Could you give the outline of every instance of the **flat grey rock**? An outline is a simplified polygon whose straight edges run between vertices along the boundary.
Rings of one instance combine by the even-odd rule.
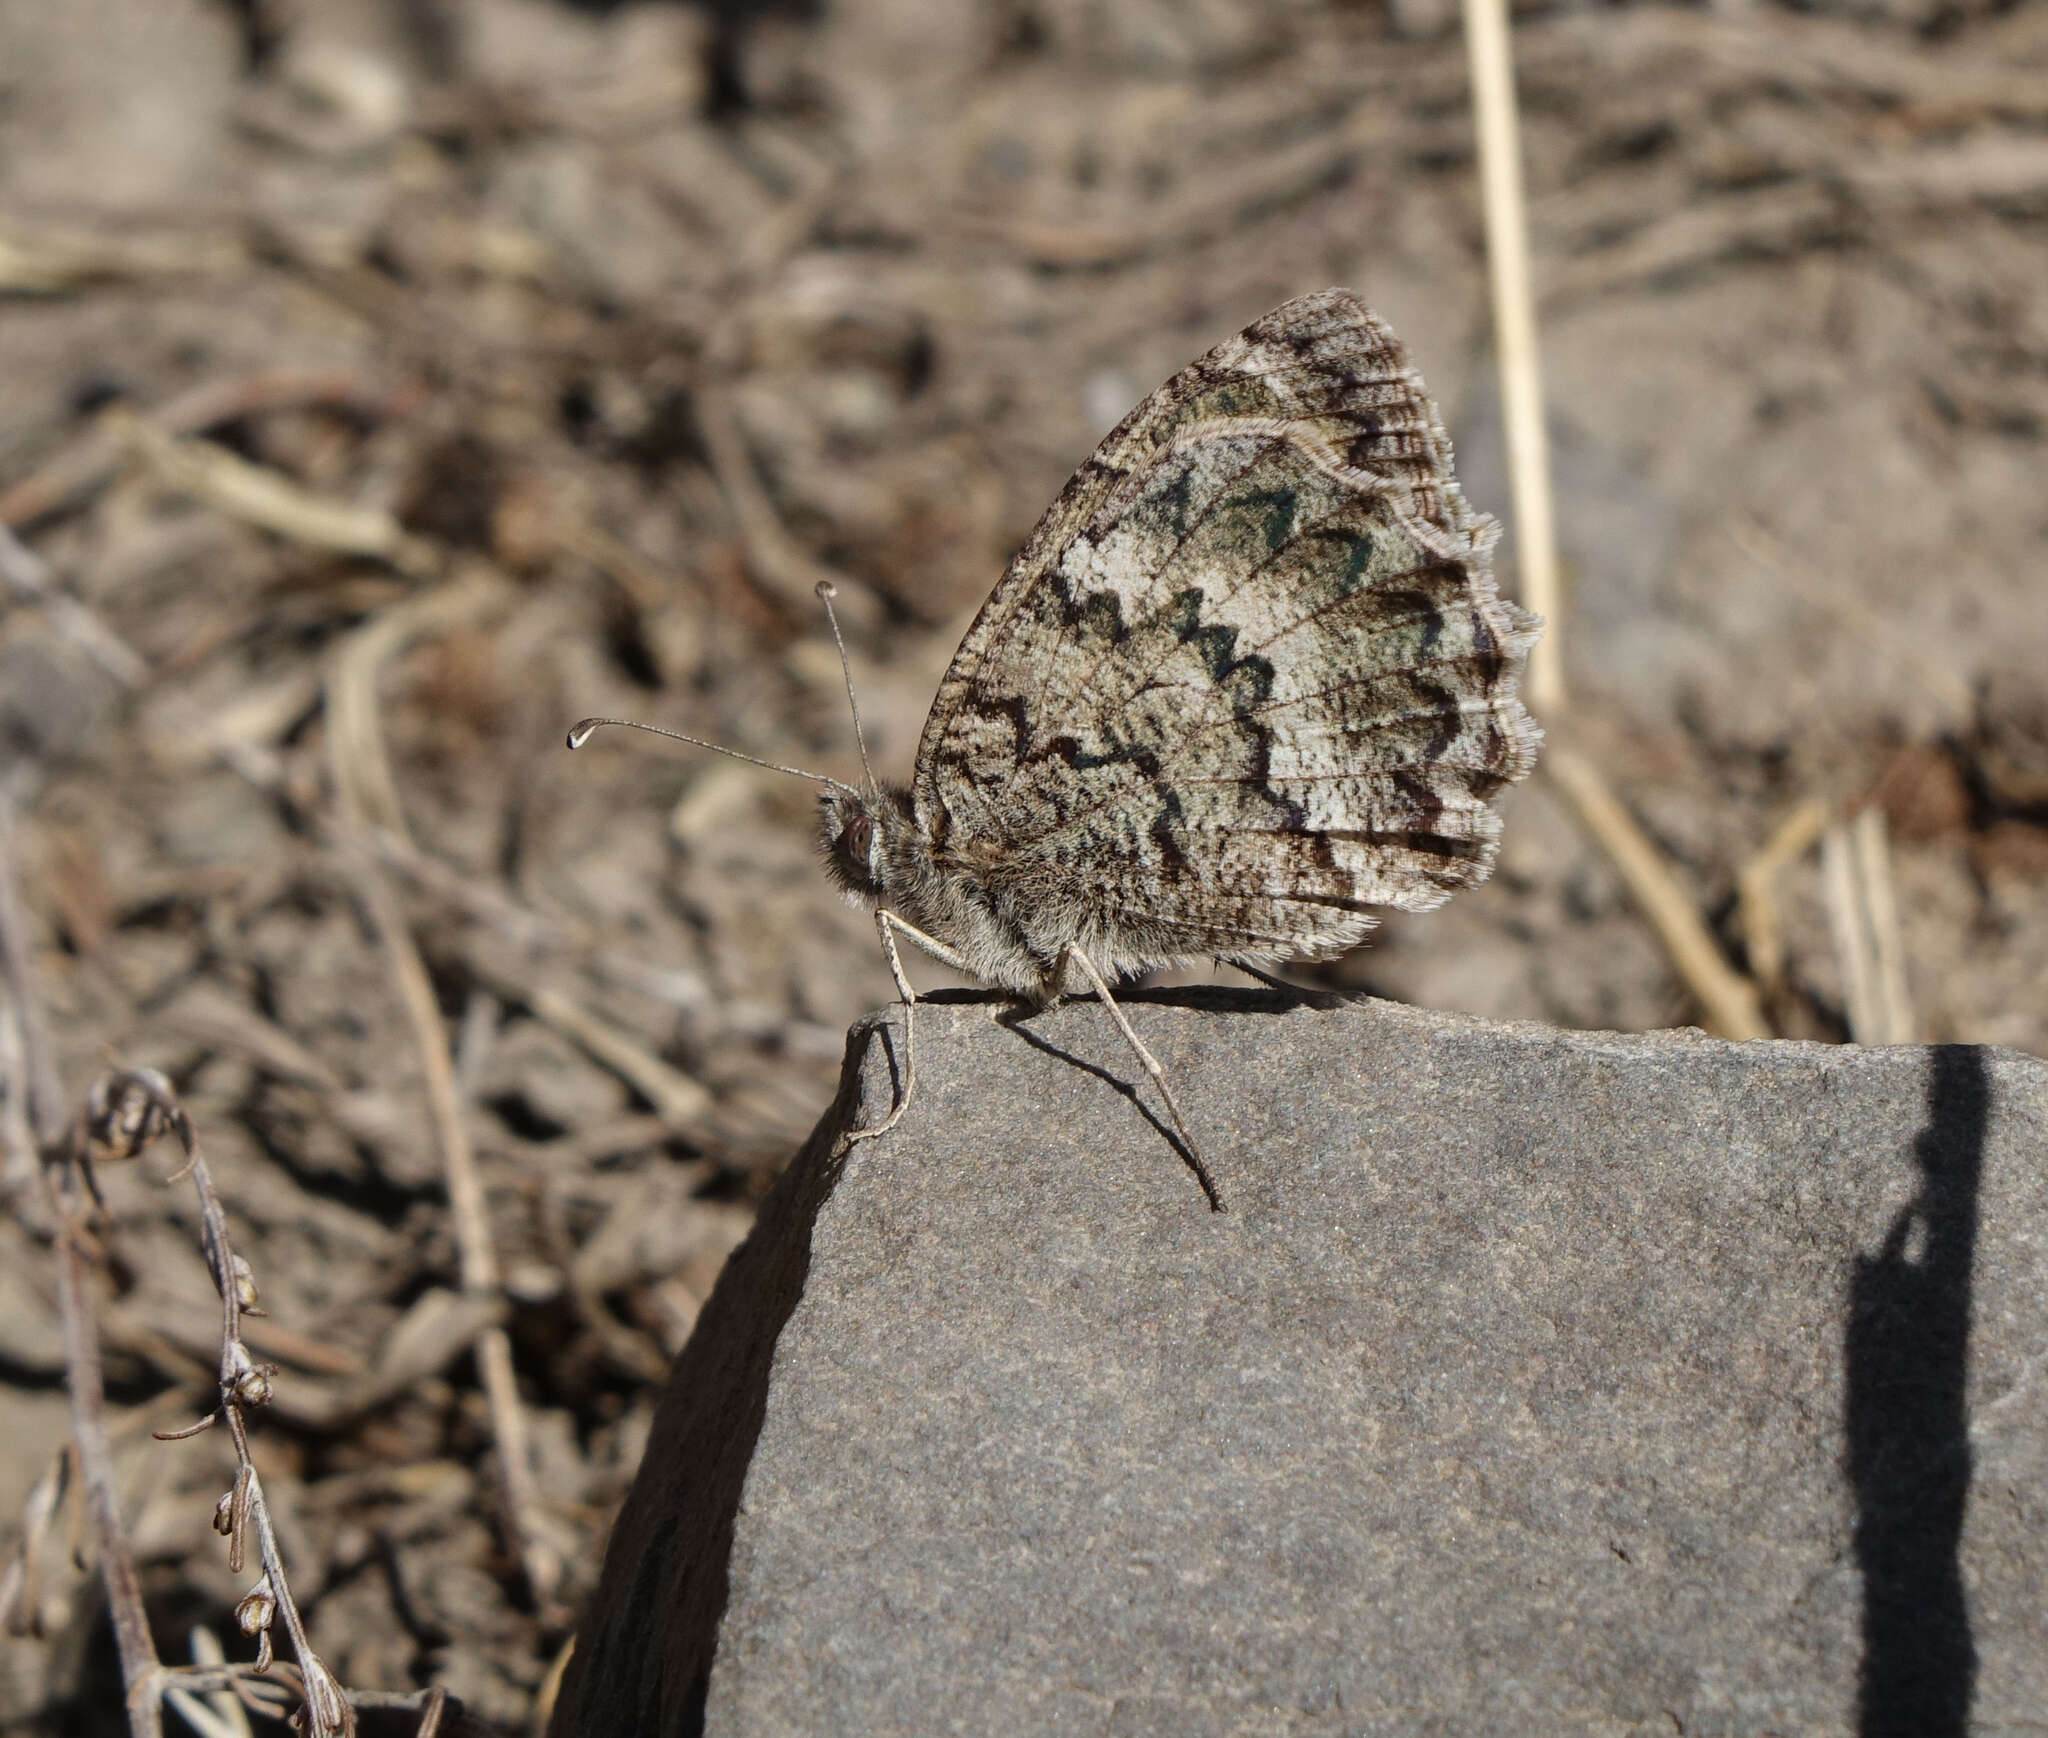
[[[847,1089],[734,1257],[678,1366],[556,1710],[555,1734],[1066,1734],[1914,1734],[2048,1733],[2048,1063],[1977,1047],[1877,1050],[1507,1027],[1376,1002],[1316,1011],[1276,995],[1187,993],[1128,1005],[1181,1095],[1232,1210],[1211,1215],[1107,1017],[1083,1003],[1005,1026],[978,1002],[919,1007],[916,1098],[896,1130],[834,1162],[838,1131],[886,1111],[901,1011],[855,1031]]]

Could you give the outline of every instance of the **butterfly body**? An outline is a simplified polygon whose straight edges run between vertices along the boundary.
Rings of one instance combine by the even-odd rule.
[[[824,797],[821,831],[829,872],[852,899],[888,907],[921,934],[952,949],[960,966],[978,980],[1041,1004],[1086,985],[1075,981],[1069,962],[1069,947],[1080,946],[1112,977],[1194,960],[1168,936],[1148,934],[1142,925],[1116,921],[1093,909],[1082,888],[1050,865],[962,840],[958,848],[937,847],[919,819],[910,790],[885,786],[874,792],[831,793]]]

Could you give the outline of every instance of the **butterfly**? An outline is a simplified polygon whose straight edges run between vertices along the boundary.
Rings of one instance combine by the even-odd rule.
[[[1348,289],[1295,297],[1195,361],[1140,403],[1079,468],[1013,559],[956,651],[927,719],[909,785],[822,781],[821,836],[828,872],[853,899],[870,904],[907,1015],[904,1077],[890,1116],[855,1139],[893,1128],[911,1100],[915,998],[896,947],[899,935],[968,975],[1043,1005],[1072,990],[1100,998],[1162,1096],[1196,1177],[1216,1210],[1223,1200],[1162,1070],[1115,1003],[1113,979],[1211,958],[1243,967],[1329,959],[1357,945],[1381,908],[1426,911],[1491,873],[1500,827],[1490,799],[1532,770],[1542,735],[1516,691],[1541,621],[1497,594],[1489,561],[1498,527],[1464,501],[1441,418],[1391,330]],[[571,747],[608,721],[584,720]]]

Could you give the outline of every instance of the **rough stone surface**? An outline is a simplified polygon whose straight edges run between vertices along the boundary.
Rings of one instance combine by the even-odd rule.
[[[2048,1732],[2048,1066],[1996,1049],[1849,1049],[1502,1026],[1379,1003],[1314,1010],[1275,996],[1185,993],[1130,1005],[1201,1133],[1232,1212],[1211,1216],[1104,1014],[1080,1003],[1005,1026],[981,1003],[919,1009],[915,1103],[894,1132],[832,1163],[835,1131],[883,1111],[901,1013],[855,1032],[847,1090],[732,1262],[679,1365],[556,1712],[555,1733],[882,1734],[2014,1734]]]

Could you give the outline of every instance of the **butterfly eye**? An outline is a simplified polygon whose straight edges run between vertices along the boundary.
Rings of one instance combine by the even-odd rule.
[[[864,866],[869,858],[873,831],[871,822],[865,814],[858,814],[848,825],[843,838],[847,855]]]

